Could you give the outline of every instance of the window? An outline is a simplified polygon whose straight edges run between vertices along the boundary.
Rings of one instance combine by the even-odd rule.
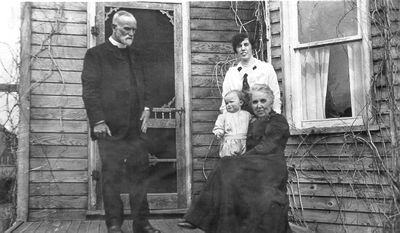
[[[344,0],[342,1],[289,1],[285,2],[282,9],[283,13],[283,34],[285,94],[285,105],[286,115],[292,126],[299,129],[314,127],[337,127],[355,125],[363,125],[367,119],[368,105],[368,97],[370,70],[371,65],[369,41],[369,22],[366,12],[368,12],[365,0]]]

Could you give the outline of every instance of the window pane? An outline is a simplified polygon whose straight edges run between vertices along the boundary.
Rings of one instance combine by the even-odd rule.
[[[357,35],[357,10],[356,1],[298,1],[298,26],[299,42],[304,43],[351,36]]]
[[[330,46],[330,57],[328,78],[325,110],[326,114],[326,118],[347,117],[351,117],[351,98],[349,76],[349,65],[347,53],[347,45],[340,45]]]
[[[312,120],[343,117],[353,117],[358,116],[363,107],[362,82],[360,79],[361,75],[361,52],[359,48],[360,42],[336,45],[300,50],[301,60],[302,94],[303,120]]]

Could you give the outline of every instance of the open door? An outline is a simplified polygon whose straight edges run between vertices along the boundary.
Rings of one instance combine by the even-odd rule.
[[[155,101],[155,107],[152,113],[147,134],[148,138],[151,178],[148,197],[151,212],[174,213],[184,212],[187,205],[188,194],[187,189],[189,180],[185,154],[185,120],[183,76],[182,41],[182,4],[170,3],[119,2],[101,2],[96,4],[96,28],[98,32],[96,39],[96,44],[102,43],[112,35],[111,24],[114,13],[119,10],[125,10],[132,13],[137,20],[138,28],[132,45],[140,50],[145,66],[145,75]],[[91,175],[89,182],[89,210],[95,212],[103,210],[103,203],[101,195],[101,162],[97,150],[96,142],[91,144],[89,171]],[[129,209],[129,201],[128,194],[122,194],[125,209]]]

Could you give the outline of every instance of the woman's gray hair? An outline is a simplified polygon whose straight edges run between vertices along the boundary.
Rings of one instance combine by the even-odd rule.
[[[251,99],[253,92],[262,92],[266,94],[268,99],[271,101],[271,105],[273,105],[274,101],[274,94],[270,87],[268,85],[264,84],[256,84],[252,85],[249,91],[250,96],[250,100]]]

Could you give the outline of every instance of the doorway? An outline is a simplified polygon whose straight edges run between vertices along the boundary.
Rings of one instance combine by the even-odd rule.
[[[151,89],[151,97],[155,107],[151,113],[147,135],[147,141],[149,152],[151,178],[148,193],[149,208],[153,212],[159,211],[163,213],[176,213],[180,210],[184,211],[187,206],[189,179],[186,163],[187,159],[185,153],[185,111],[182,63],[182,10],[180,4],[170,3],[112,2],[101,2],[96,4],[96,27],[99,33],[96,39],[96,44],[102,43],[112,35],[111,25],[113,15],[120,10],[125,10],[133,14],[137,21],[137,31],[132,45],[140,51],[144,66],[145,78]],[[103,210],[101,191],[101,165],[96,144],[92,142],[90,154],[89,171],[92,175],[89,180],[89,210]],[[121,193],[125,209],[129,210],[129,201],[128,194],[124,194],[124,188]]]

